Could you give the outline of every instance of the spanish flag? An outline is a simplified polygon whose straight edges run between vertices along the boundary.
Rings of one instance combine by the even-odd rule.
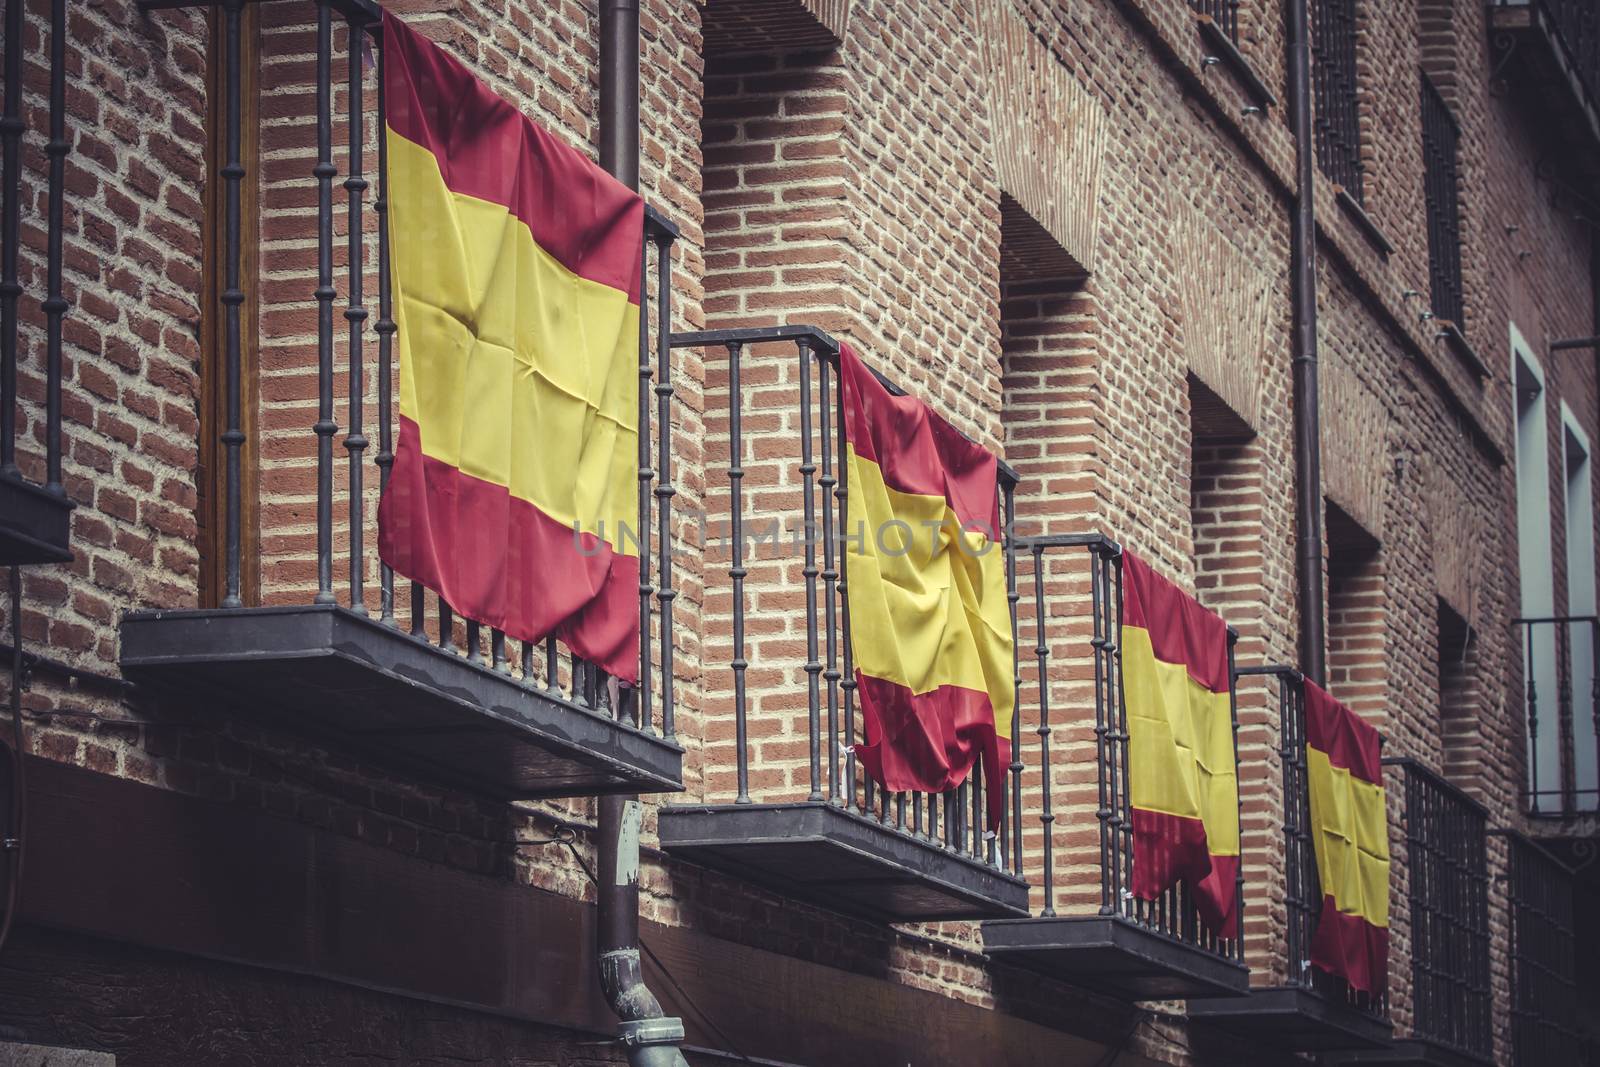
[[[1009,763],[1014,698],[1013,645],[999,514],[996,458],[910,396],[893,396],[848,345],[840,346],[840,376],[847,443],[846,562],[851,637],[864,737],[855,750],[868,774],[887,790],[938,793],[959,786],[982,758],[990,829],[1000,822],[1005,769]]]
[[[1128,783],[1133,835],[1132,894],[1151,901],[1179,882],[1186,884],[1203,922],[1221,938],[1238,937],[1237,887],[1240,859],[1237,764],[1233,722],[1227,627],[1223,620],[1153,571],[1139,557],[1123,553],[1121,655],[1129,750]]]
[[[1387,976],[1390,861],[1385,790],[1383,786],[1380,743],[1378,731],[1309,680],[1304,683],[1311,835],[1323,899],[1321,914],[1311,947],[1311,962],[1320,969],[1345,979],[1352,988],[1373,996],[1383,993]]]
[[[580,656],[629,684],[638,673],[637,391],[643,204],[639,196],[521,114],[435,45],[391,15],[385,15],[383,49],[391,270],[399,356],[399,432],[394,467],[379,509],[381,557],[397,572],[435,590],[461,614],[529,642],[555,634]]]

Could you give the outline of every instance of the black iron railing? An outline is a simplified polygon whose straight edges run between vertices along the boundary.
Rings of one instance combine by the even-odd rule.
[[[1567,64],[1577,79],[1590,107],[1600,110],[1600,9],[1590,0],[1519,0],[1495,0],[1501,6],[1517,6],[1531,4],[1539,10],[1543,21],[1566,54]]]
[[[0,478],[22,481],[25,476],[17,453],[18,423],[24,392],[19,386],[19,352],[23,345],[18,301],[25,291],[19,271],[23,206],[37,201],[37,191],[25,185],[23,170],[24,142],[30,110],[24,106],[23,70],[26,37],[23,0],[7,0],[5,6],[4,101],[0,124],[0,195],[4,198],[0,208]],[[62,476],[61,417],[62,327],[69,305],[63,294],[63,236],[65,160],[72,146],[66,131],[66,1],[50,0],[48,28],[48,132],[43,148],[46,161],[45,198],[47,202],[44,296],[40,303],[46,323],[43,349],[44,449],[43,486],[51,494],[64,495]]]
[[[1359,122],[1356,44],[1356,9],[1354,0],[1311,0],[1314,97],[1314,126],[1318,163],[1324,174],[1341,187],[1359,204],[1363,201],[1361,147]]]
[[[1452,323],[1459,329],[1464,325],[1458,163],[1459,129],[1446,103],[1427,75],[1421,75],[1421,109],[1432,311],[1436,318]]]
[[[1052,619],[1075,618],[1081,622],[1082,594],[1071,582],[1087,559],[1090,623],[1088,646],[1094,690],[1094,753],[1100,884],[1099,915],[1115,917],[1144,929],[1242,963],[1243,938],[1221,938],[1203,924],[1188,888],[1176,885],[1152,902],[1133,896],[1134,848],[1130,781],[1128,717],[1122,675],[1122,547],[1098,533],[1018,538],[1018,554],[1031,562],[1026,578],[1031,579],[1040,759],[1049,768],[1052,730],[1050,701],[1051,683],[1063,668],[1052,670],[1051,660],[1059,645],[1051,631]],[[1054,916],[1058,884],[1051,777],[1046,773],[1038,800],[1044,851],[1040,871],[1043,893],[1042,916]],[[1242,864],[1234,885],[1240,931],[1245,921]],[[1237,703],[1230,698],[1237,764]],[[1068,849],[1069,866],[1078,866],[1084,857]],[[1229,629],[1229,674],[1236,635]],[[1070,587],[1064,604],[1053,591]]]
[[[1600,619],[1590,614],[1515,619],[1523,640],[1528,786],[1525,796],[1528,813],[1536,816],[1566,818],[1600,810]]]
[[[1385,766],[1398,766],[1404,775],[1405,815],[1412,979],[1413,1035],[1483,1060],[1493,1059],[1488,903],[1487,814],[1482,807],[1454,786],[1410,758],[1386,759]]]
[[[1229,39],[1238,42],[1238,11],[1240,4],[1239,0],[1190,0],[1190,6],[1195,12],[1209,16]]]
[[[838,386],[838,344],[828,333],[806,326],[682,333],[670,338],[673,347],[721,350],[727,359],[728,521],[725,529],[731,599],[729,660],[735,733],[736,804],[752,803],[752,702],[758,706],[781,682],[750,692],[751,667],[767,675],[794,665],[765,658],[753,663],[746,638],[751,613],[747,584],[760,545],[799,555],[804,614],[807,767],[804,773],[806,800],[833,804],[895,832],[936,843],[966,858],[1014,874],[1022,870],[1020,708],[1013,719],[1012,761],[1007,770],[996,833],[987,833],[990,809],[981,766],[975,766],[966,783],[944,793],[888,792],[877,786],[858,764],[853,747],[862,737],[856,704],[848,586],[844,554],[852,540],[847,523],[847,466],[843,395]],[[794,359],[794,406],[782,415],[784,447],[794,449],[779,459],[754,449],[744,430],[750,399],[742,375],[756,365],[771,371],[773,357],[751,351],[775,343],[788,349],[779,361]],[[798,530],[785,524],[796,517],[753,507],[744,484],[753,459],[767,471],[786,470],[760,484],[772,486],[797,473]],[[1002,462],[1000,469],[1007,573],[1013,632],[1016,628],[1015,550],[1010,535],[1016,474]],[[754,792],[773,800],[777,793],[757,787]],[[760,415],[770,421],[776,413],[764,408]],[[775,581],[789,583],[779,566]],[[903,391],[879,376],[892,393]]]
[[[315,423],[315,589],[310,602],[368,614],[449,656],[465,657],[545,696],[556,697],[644,732],[674,737],[672,608],[670,444],[673,390],[670,368],[671,247],[678,231],[656,211],[647,208],[641,273],[638,406],[640,603],[640,684],[615,693],[602,674],[553,639],[519,643],[476,620],[459,618],[449,603],[416,581],[397,591],[394,571],[378,562],[366,535],[374,511],[364,486],[366,464],[375,466],[380,487],[386,487],[394,460],[394,336],[390,264],[383,55],[378,8],[367,0],[318,0],[310,5],[315,16],[315,163],[310,174],[316,194],[317,417]],[[243,267],[241,188],[248,175],[242,159],[242,0],[224,0],[222,29],[226,56],[222,180],[225,429],[219,437],[224,447],[223,609],[249,610],[241,597],[241,544],[243,504],[243,307],[248,297]],[[347,335],[346,468],[341,488],[335,488],[336,393],[335,309],[342,302]],[[337,124],[348,129],[343,211],[336,211],[334,185],[340,174],[332,145]],[[349,237],[343,276],[334,266],[335,223],[342,221]],[[376,93],[368,93],[362,58],[368,37],[377,57]],[[334,20],[342,19],[350,29],[344,56],[334,55]],[[346,76],[345,112],[335,116],[335,68]],[[376,317],[371,327],[363,282],[376,273]],[[335,513],[342,505],[347,521],[347,547],[335,542]],[[376,411],[376,452],[369,459],[370,429],[363,420],[370,403]],[[661,636],[660,657],[652,655],[652,598]],[[658,319],[652,338],[649,315],[652,273]],[[652,571],[652,504],[660,521]],[[368,200],[377,221],[375,232],[362,225]],[[375,190],[362,167],[376,154]],[[407,619],[400,619],[396,592],[408,601]],[[370,596],[365,582],[377,571],[377,597]],[[341,562],[348,568],[346,582],[334,581]],[[170,0],[155,0],[149,7],[185,6]],[[661,471],[652,469],[653,454],[661,457]]]
[[[1583,1063],[1577,1031],[1576,946],[1574,920],[1574,881],[1572,871],[1536,844],[1518,834],[1508,833],[1508,900],[1510,924],[1511,1043],[1515,1067]]]
[[[1309,786],[1306,749],[1307,741],[1303,675],[1291,666],[1240,667],[1236,677],[1269,677],[1277,683],[1281,724],[1279,753],[1283,774],[1287,968],[1285,984],[1378,1019],[1388,1019],[1388,994],[1370,995],[1351,987],[1345,980],[1311,965],[1311,946],[1324,901],[1311,833]]]

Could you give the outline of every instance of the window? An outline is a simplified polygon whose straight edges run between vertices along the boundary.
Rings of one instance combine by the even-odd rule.
[[[1429,78],[1424,74],[1421,79],[1421,109],[1432,311],[1437,318],[1461,327],[1463,322],[1462,270],[1460,240],[1460,213],[1457,163],[1458,127],[1442,96]]]
[[[1589,441],[1569,409],[1562,404],[1565,484],[1567,615],[1579,619],[1596,614],[1596,573],[1592,476]],[[1597,766],[1597,744],[1595,716],[1596,625],[1594,621],[1576,621],[1568,625],[1570,677],[1570,718],[1573,743],[1574,800],[1579,810],[1592,811],[1600,809],[1600,770]]]
[[[1554,615],[1554,593],[1548,431],[1543,371],[1519,332],[1512,327],[1512,380],[1514,384],[1518,554],[1521,617],[1528,620],[1548,619]],[[1531,810],[1553,812],[1561,806],[1561,759],[1557,709],[1556,632],[1550,623],[1527,622],[1519,629],[1523,640],[1528,776]]]
[[[1340,186],[1359,204],[1363,199],[1357,88],[1355,0],[1312,0],[1313,74],[1315,99],[1314,124],[1319,166],[1327,177]]]

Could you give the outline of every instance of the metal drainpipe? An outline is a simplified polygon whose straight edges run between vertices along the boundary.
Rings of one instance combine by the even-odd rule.
[[[596,941],[600,983],[607,1001],[620,1020],[619,1033],[632,1067],[688,1067],[678,1047],[685,1035],[681,1019],[665,1016],[660,1004],[644,983],[641,966],[638,909],[642,807],[637,795],[599,797]],[[602,0],[600,7],[600,165],[631,189],[639,186],[639,0]]]
[[[1297,579],[1300,614],[1300,659],[1302,672],[1319,685],[1325,684],[1325,614],[1323,580],[1324,523],[1321,498],[1314,197],[1315,148],[1312,137],[1310,40],[1306,0],[1287,0],[1289,40],[1288,65],[1291,119],[1296,151],[1297,185],[1291,223],[1291,273],[1293,322],[1293,420],[1296,480]]]

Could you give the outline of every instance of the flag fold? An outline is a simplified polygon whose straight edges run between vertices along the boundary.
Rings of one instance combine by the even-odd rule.
[[[1305,683],[1306,749],[1311,833],[1322,898],[1321,912],[1311,947],[1311,964],[1348,982],[1352,988],[1373,996],[1383,993],[1387,978],[1390,859],[1385,791],[1383,786],[1380,741],[1377,731],[1354,712],[1307,679]]]
[[[1203,922],[1221,938],[1238,937],[1237,880],[1240,869],[1239,805],[1227,628],[1223,620],[1156,573],[1136,555],[1124,551],[1121,641],[1123,688],[1128,728],[1128,783],[1133,833],[1132,894],[1151,901],[1176,884],[1186,884]]]
[[[557,636],[582,657],[629,684],[638,673],[638,337],[644,207],[640,197],[527,118],[429,40],[386,13],[383,46],[391,284],[399,359],[398,436],[393,468],[379,508],[380,557],[398,573],[437,591],[457,612],[525,642]]]
[[[981,759],[990,829],[998,825],[1011,749],[1014,685],[1013,645],[998,498],[996,456],[972,442],[914,397],[892,395],[848,345],[840,348],[840,377],[847,449],[846,570],[854,669],[865,737],[855,750],[867,773],[888,791],[942,792],[959,786]]]

